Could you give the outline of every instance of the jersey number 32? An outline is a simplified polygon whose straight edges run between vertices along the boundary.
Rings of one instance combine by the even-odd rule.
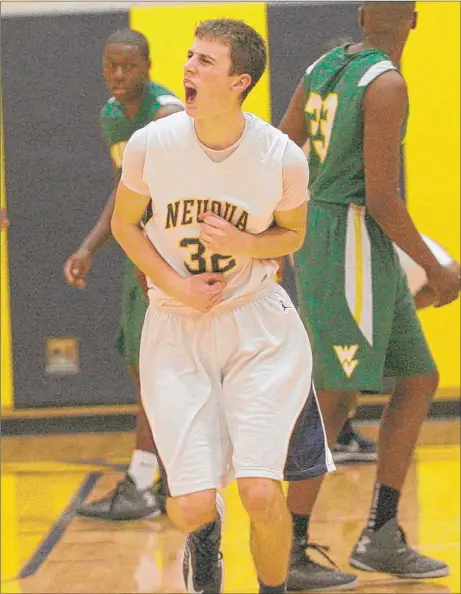
[[[231,256],[225,256],[218,254],[207,255],[207,251],[205,247],[198,238],[183,238],[180,242],[180,247],[189,249],[190,263],[185,262],[185,266],[191,274],[199,274],[207,272],[224,273],[230,270],[236,266],[236,260]]]

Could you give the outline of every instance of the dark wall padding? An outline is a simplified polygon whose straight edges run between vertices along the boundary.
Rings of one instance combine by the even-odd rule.
[[[290,99],[306,68],[318,58],[338,40],[347,37],[359,41],[361,36],[357,13],[359,3],[351,2],[320,2],[307,4],[287,3],[268,4],[268,22],[270,46],[271,80],[272,114],[272,124],[278,125],[285,111]]]
[[[116,29],[128,26],[128,12],[114,13],[2,18],[2,71],[7,197],[11,228],[9,234],[15,408],[42,406],[128,402],[136,401],[136,393],[126,373],[123,361],[113,347],[120,311],[123,264],[123,257],[118,247],[112,245],[97,255],[87,289],[83,291],[66,286],[62,276],[63,261],[71,254],[94,223],[113,186],[113,177],[109,157],[99,133],[97,120],[100,108],[108,98],[101,72],[101,56],[105,39]],[[73,375],[51,375],[46,373],[45,342],[48,337],[79,337],[81,372]]]

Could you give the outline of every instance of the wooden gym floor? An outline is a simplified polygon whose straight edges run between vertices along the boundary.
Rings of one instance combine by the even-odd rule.
[[[167,519],[113,523],[81,518],[75,515],[76,505],[86,497],[98,497],[112,488],[128,463],[134,442],[132,432],[124,433],[4,437],[2,450],[1,513],[2,560],[1,593],[143,593],[184,592],[181,570],[182,535],[172,527]],[[452,572],[448,578],[420,582],[400,581],[388,576],[359,572],[360,584],[356,591],[360,593],[460,593],[460,476],[459,421],[432,421],[425,424],[407,481],[400,508],[400,518],[411,543],[425,553],[442,559],[450,565]],[[328,476],[312,520],[311,536],[313,541],[331,546],[330,553],[341,568],[348,570],[347,558],[366,520],[374,477],[375,464],[338,466],[338,471]],[[227,511],[223,541],[223,553],[226,560],[225,592],[253,593],[258,591],[248,548],[248,523],[234,485],[225,490]],[[376,436],[376,425],[362,425],[361,429],[367,436]]]

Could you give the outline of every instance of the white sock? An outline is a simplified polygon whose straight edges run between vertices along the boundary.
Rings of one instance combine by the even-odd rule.
[[[159,467],[156,456],[152,453],[140,450],[135,450],[132,455],[131,461],[128,472],[134,481],[138,489],[141,491],[153,486],[155,477]]]

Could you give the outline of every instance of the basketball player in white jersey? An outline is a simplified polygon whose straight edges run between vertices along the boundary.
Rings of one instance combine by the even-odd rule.
[[[241,499],[251,521],[251,548],[262,593],[285,593],[291,538],[290,520],[281,486],[282,479],[295,480],[320,475],[334,468],[312,384],[312,359],[308,337],[288,294],[273,280],[278,266],[273,259],[297,250],[303,242],[305,230],[308,170],[304,154],[284,134],[255,116],[242,111],[242,101],[262,76],[267,61],[264,41],[256,31],[241,21],[221,19],[203,22],[197,29],[184,69],[186,112],[170,116],[166,127],[160,119],[134,134],[126,147],[112,224],[113,236],[148,279],[150,304],[143,328],[140,357],[141,392],[160,457],[165,468],[170,492],[167,508],[170,519],[187,533],[184,557],[184,577],[188,592],[217,593],[223,590],[223,566],[220,552],[222,499],[216,491],[236,477]],[[151,198],[153,214],[143,233],[138,225]]]

